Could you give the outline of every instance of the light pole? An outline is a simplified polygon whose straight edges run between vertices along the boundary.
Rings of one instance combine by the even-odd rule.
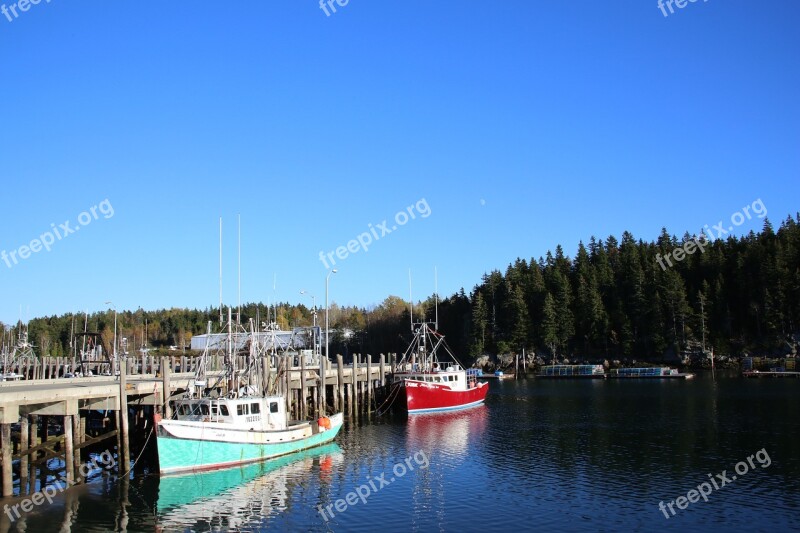
[[[111,306],[114,310],[114,331],[113,352],[113,356],[115,363],[117,360],[117,311],[114,305],[110,300],[104,303]],[[115,371],[112,367],[112,373]]]
[[[326,357],[330,360],[329,355],[329,302],[328,298],[329,294],[329,284],[330,276],[338,272],[338,269],[332,269],[326,277],[326,293],[325,300],[326,304],[325,315],[325,324],[326,328],[325,343],[325,353]]]
[[[310,294],[305,290],[301,290],[300,293],[302,295],[307,295],[311,297],[313,306],[312,313],[313,318],[312,341],[313,352],[315,356],[318,347],[317,342],[316,335],[317,317],[317,313],[315,301],[315,296]]]
[[[313,325],[315,328],[317,324],[316,321],[317,317],[317,313],[315,301],[315,296],[310,294],[306,290],[302,290],[301,289],[300,294],[306,294],[312,298],[312,302],[313,308],[312,312],[313,316]]]

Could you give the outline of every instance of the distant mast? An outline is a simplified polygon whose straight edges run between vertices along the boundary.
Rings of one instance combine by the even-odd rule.
[[[438,333],[439,328],[438,323],[438,271],[437,267],[434,267],[435,275],[435,329]]]
[[[412,281],[412,277],[411,270],[409,267],[409,280],[410,312],[410,322],[411,332],[414,333],[413,320],[413,300]]]

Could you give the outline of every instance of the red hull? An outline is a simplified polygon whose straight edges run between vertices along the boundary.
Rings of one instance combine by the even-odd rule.
[[[478,405],[484,401],[489,388],[488,383],[479,383],[473,388],[463,391],[453,391],[448,386],[411,380],[404,380],[400,385],[402,389],[400,393],[401,404],[405,407],[408,413],[416,413],[455,410]]]

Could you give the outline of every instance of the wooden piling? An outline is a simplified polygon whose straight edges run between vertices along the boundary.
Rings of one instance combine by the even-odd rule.
[[[65,460],[66,480],[67,486],[73,486],[75,478],[74,455],[73,430],[73,417],[70,415],[65,415],[63,419],[65,454]]]
[[[0,441],[2,444],[2,449],[0,450],[2,457],[2,470],[1,474],[2,480],[2,497],[9,497],[13,495],[12,459],[12,452],[13,448],[11,440],[11,424],[0,424]]]
[[[80,473],[81,460],[80,449],[79,445],[80,441],[81,415],[78,413],[72,416],[73,442],[73,452],[71,458],[68,454],[65,457],[65,462],[72,460],[76,483],[82,481]]]
[[[345,412],[345,391],[344,370],[343,357],[337,354],[337,402],[337,406],[338,412]]]
[[[30,415],[29,432],[28,443],[30,448],[38,445],[38,415]],[[31,492],[35,489],[36,471],[37,473],[35,461],[38,454],[36,453],[30,455],[30,490]]]
[[[122,461],[122,449],[121,426],[121,410],[119,409],[114,411],[115,415],[115,426],[117,429],[116,439],[117,443],[117,448],[118,464],[121,465]],[[120,466],[119,472],[123,473],[122,466]]]
[[[162,414],[165,419],[171,419],[171,409],[169,403],[169,399],[171,390],[170,385],[170,372],[169,359],[166,357],[161,357],[160,366],[161,364],[162,390],[161,400],[162,402]]]
[[[291,369],[289,360],[289,356],[284,356],[283,359],[284,375],[283,379],[284,383],[284,394],[286,399],[287,405],[287,416],[292,417],[292,413],[293,401],[291,389]]]
[[[307,400],[306,379],[306,357],[301,354],[300,357],[300,396],[301,400],[300,409],[300,420],[307,420],[307,412],[308,404]]]
[[[20,460],[19,474],[20,478],[20,482],[19,495],[28,494],[27,484],[29,475],[29,456],[25,453],[29,448],[29,424],[27,415],[23,415],[20,420],[20,442],[19,446]]]
[[[352,395],[350,413],[357,415],[358,413],[359,398],[358,397],[358,376],[359,358],[358,354],[353,354],[352,373],[352,385],[351,389]]]
[[[380,376],[379,387],[381,392],[386,385],[385,374],[385,358],[384,354],[380,354],[379,367]]]
[[[320,381],[318,397],[319,397],[319,406],[318,411],[320,416],[324,416],[326,413],[326,397],[327,393],[326,388],[327,357],[320,356]]]
[[[373,392],[372,390],[373,386],[372,369],[371,354],[366,354],[367,375],[366,386],[366,391],[365,411],[368,411],[371,405]]]
[[[127,474],[130,464],[128,421],[127,383],[127,371],[124,365],[120,365],[120,370],[119,383],[120,383],[119,412],[120,416],[119,421],[120,445],[121,445],[119,466],[121,474]]]

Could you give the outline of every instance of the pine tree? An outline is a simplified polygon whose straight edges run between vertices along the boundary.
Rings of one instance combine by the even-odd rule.
[[[476,289],[473,296],[472,309],[473,342],[471,351],[474,356],[479,356],[485,352],[485,336],[488,323],[487,308],[481,292]]]
[[[544,344],[548,347],[553,358],[557,356],[557,348],[559,344],[558,330],[558,326],[555,307],[555,301],[550,293],[547,293],[544,300],[542,314],[543,318],[542,327],[542,336]]]

